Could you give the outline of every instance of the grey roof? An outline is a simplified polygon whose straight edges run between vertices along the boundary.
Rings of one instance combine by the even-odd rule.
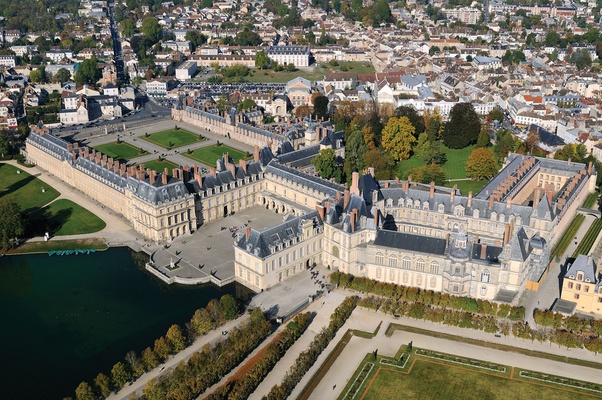
[[[120,174],[101,166],[95,162],[83,157],[78,157],[76,162],[75,167],[88,175],[105,184],[111,185],[121,189],[122,190],[127,187],[127,179],[121,176]]]
[[[302,241],[303,235],[302,229],[304,221],[313,220],[314,227],[323,225],[323,221],[320,218],[317,211],[312,211],[304,215],[291,218],[284,222],[275,226],[268,228],[261,232],[251,229],[248,241],[244,235],[235,243],[235,245],[251,254],[261,258],[264,258],[276,252],[279,245],[287,246],[287,242],[291,240],[291,244],[295,244],[295,241]]]
[[[506,257],[510,260],[521,261],[525,261],[528,257],[531,252],[532,248],[528,237],[524,229],[521,227],[510,239],[508,244],[510,247],[510,253]]]
[[[266,169],[266,173],[270,173],[293,182],[301,182],[309,189],[313,189],[324,193],[328,196],[335,196],[337,191],[341,192],[345,190],[345,186],[314,176],[304,173],[293,168],[288,167],[278,163],[279,162],[270,162]]]
[[[222,123],[226,123],[226,119],[213,112],[209,111],[204,111],[197,108],[193,108],[189,106],[186,106],[186,111],[194,114],[201,115],[205,117]]]
[[[444,255],[446,248],[446,239],[435,238],[431,237],[416,235],[400,232],[385,230],[381,229],[377,233],[374,241],[374,245],[394,248],[398,249],[418,252],[430,254]]]
[[[258,175],[262,172],[261,162],[248,162],[246,172],[239,166],[235,166],[235,176],[233,176],[230,170],[226,169],[222,171],[216,172],[215,176],[208,174],[203,177],[202,182],[203,182],[202,186],[193,178],[187,182],[187,184],[191,191],[198,192],[209,190],[235,181],[244,179],[249,176]]]
[[[539,202],[535,210],[533,217],[550,221],[554,220],[554,214],[553,209],[549,203],[547,195],[544,195]]]
[[[491,263],[499,263],[498,258],[503,249],[497,246],[492,246],[490,245],[486,247],[485,252],[485,257],[481,259],[482,248],[485,244],[478,243],[474,243],[472,247],[472,260],[480,260],[485,261]]]
[[[72,155],[68,148],[69,144],[68,142],[49,133],[47,133],[42,135],[32,132],[28,137],[27,141],[45,149],[50,152],[55,154],[61,161],[68,160],[72,160]]]
[[[487,199],[494,191],[506,178],[508,176],[515,174],[521,165],[526,156],[513,154],[508,156],[509,162],[506,166],[478,192],[475,196],[475,198],[483,199]],[[535,168],[542,160],[538,158],[535,158],[536,161],[533,168]]]
[[[281,163],[295,167],[296,166],[302,166],[309,165],[311,161],[320,151],[320,146],[318,145],[302,148],[298,150],[282,154],[277,157],[278,161]]]
[[[580,254],[568,269],[564,277],[569,279],[572,274],[574,280],[578,272],[582,272],[584,275],[583,280],[585,283],[589,278],[589,282],[596,284],[598,281],[597,271],[597,267],[591,256]]]
[[[168,183],[164,185],[162,182],[161,173],[151,185],[149,178],[147,178],[141,181],[132,176],[127,181],[129,188],[134,194],[136,196],[152,204],[157,204],[169,202],[190,194],[183,182],[171,176],[168,176]]]

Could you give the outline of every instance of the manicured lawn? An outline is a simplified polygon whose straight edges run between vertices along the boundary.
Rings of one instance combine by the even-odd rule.
[[[86,209],[71,201],[66,199],[60,199],[55,201],[33,214],[34,217],[47,220],[50,226],[58,230],[51,232],[53,236],[58,236],[93,233],[101,230],[107,225],[104,221]]]
[[[222,144],[221,146],[213,145],[197,149],[190,154],[186,153],[181,153],[184,155],[194,160],[209,166],[216,166],[216,160],[222,157],[227,152],[231,158],[233,163],[237,163],[241,159],[249,160],[253,157],[244,152]]]
[[[108,247],[106,243],[101,239],[78,239],[74,240],[51,240],[47,242],[43,241],[33,242],[29,242],[7,252],[7,254],[20,254],[41,253],[45,253],[49,251],[62,250],[87,250],[91,249],[100,250],[106,250]]]
[[[589,254],[592,246],[600,233],[602,229],[602,220],[596,218],[580,242],[577,248],[574,252],[572,256],[574,258],[581,254]]]
[[[370,62],[339,62],[339,66],[332,66],[328,64],[324,64],[325,68],[313,66],[300,68],[296,71],[292,72],[285,71],[275,72],[271,70],[263,70],[253,69],[245,79],[249,82],[266,83],[285,83],[298,77],[302,77],[312,81],[322,80],[325,74],[331,70],[341,72],[341,69],[347,69],[347,72],[352,72],[358,74],[365,74],[374,73],[374,69]]]
[[[147,141],[158,145],[167,149],[178,148],[190,144],[207,140],[201,135],[193,133],[183,129],[171,129],[151,134],[148,136],[143,136],[142,138]]]
[[[443,165],[443,169],[446,179],[457,179],[466,178],[465,165],[470,154],[475,148],[475,146],[470,146],[463,149],[448,149],[447,147],[443,146],[444,151],[447,157],[447,162]],[[424,165],[424,161],[416,156],[414,154],[410,159],[400,162],[397,167],[398,175],[399,179],[407,179],[408,171],[412,168],[419,167]]]
[[[0,163],[0,197],[6,197],[14,201],[20,205],[22,212],[27,213],[34,211],[55,199],[61,194],[58,191],[23,170],[8,164]]]
[[[596,191],[592,193],[589,195],[588,196],[584,202],[583,205],[584,208],[592,208],[595,204],[597,207],[597,202],[599,195],[599,193],[596,189]]]
[[[172,169],[178,167],[178,165],[170,161],[166,160],[158,161],[159,160],[155,160],[151,161],[145,162],[144,163],[145,168],[149,168],[158,172],[163,172],[165,167],[167,167],[170,174],[171,174]]]
[[[111,143],[100,145],[93,147],[98,151],[107,155],[107,156],[117,160],[126,160],[145,155],[150,153],[144,151],[137,147],[125,142],[114,142]]]
[[[544,386],[507,378],[508,377],[453,366],[438,364],[418,358],[413,366],[409,375],[396,371],[382,368],[376,375],[364,397],[364,387],[360,392],[359,399],[372,400],[395,399],[454,399],[473,400],[490,399],[494,400],[543,398],[547,400],[584,399],[593,397],[563,390],[561,386]],[[371,383],[368,379],[366,386]]]
[[[475,181],[471,180],[465,180],[461,181],[451,181],[446,183],[445,186],[452,187],[456,185],[463,195],[468,195],[469,192],[472,191],[473,195],[476,195],[488,181],[486,180]]]

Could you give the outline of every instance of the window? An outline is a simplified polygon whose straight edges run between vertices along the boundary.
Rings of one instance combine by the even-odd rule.
[[[599,303],[602,303],[602,297],[599,297],[598,300]]]
[[[405,284],[408,282],[408,278],[409,276],[408,272],[403,272],[403,277],[402,277],[404,285]]]
[[[489,283],[490,281],[490,275],[489,271],[486,270],[481,273],[481,281],[485,283]]]
[[[578,300],[580,296],[578,293],[575,293],[574,295],[574,299]]]
[[[383,254],[381,253],[377,253],[375,257],[375,263],[378,265],[384,265],[384,261]]]
[[[418,259],[416,263],[417,269],[420,272],[425,272],[425,263],[423,259]]]
[[[378,267],[380,268],[376,268],[376,279],[381,279],[382,275],[382,268]]]
[[[576,285],[576,290],[579,291],[581,290],[581,285],[579,284]]]
[[[395,270],[390,270],[389,277],[390,281],[395,281],[396,275]]]
[[[388,261],[388,263],[389,267],[394,268],[398,267],[397,266],[397,259],[396,255],[390,255]]]
[[[584,292],[587,293],[589,292],[589,287],[588,285],[584,285]]]
[[[408,257],[404,257],[402,266],[404,270],[405,269],[410,269],[411,267],[411,259]]]
[[[436,288],[437,280],[435,277],[431,277],[430,281],[430,285],[433,289],[435,286]]]
[[[487,293],[487,287],[483,286],[482,285],[480,292],[481,296],[485,296]]]
[[[568,288],[571,289],[573,289],[574,285],[573,282],[569,282],[568,284]]]
[[[432,261],[430,265],[430,273],[433,274],[439,274],[439,266],[438,262],[434,261]]]

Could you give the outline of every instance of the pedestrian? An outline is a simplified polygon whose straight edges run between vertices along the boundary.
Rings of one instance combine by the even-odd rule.
[[[333,390],[335,390],[336,386],[336,385],[337,384],[333,385]]]

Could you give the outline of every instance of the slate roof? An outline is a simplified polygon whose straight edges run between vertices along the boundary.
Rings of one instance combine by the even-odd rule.
[[[127,179],[115,172],[103,167],[95,162],[90,160],[83,157],[78,157],[75,166],[78,169],[98,180],[106,184],[111,184],[119,188],[124,189],[127,187]]]
[[[310,164],[312,159],[320,152],[320,148],[319,144],[314,146],[306,147],[298,150],[282,154],[277,157],[278,161],[283,164],[293,166],[291,167],[301,166],[305,166]]]
[[[189,194],[188,190],[183,182],[171,176],[168,176],[168,183],[163,186],[161,174],[159,174],[154,183],[150,184],[149,177],[141,181],[132,176],[127,181],[129,188],[134,194],[136,196],[152,204],[156,205],[160,203],[164,203],[181,198]]]
[[[525,261],[528,257],[532,250],[530,242],[524,229],[521,227],[510,239],[508,244],[510,247],[510,253],[506,257],[507,259],[517,261]]]
[[[342,192],[347,188],[345,186],[314,176],[304,173],[293,168],[288,167],[278,163],[279,162],[270,162],[266,169],[265,173],[270,173],[295,182],[300,182],[307,187],[324,193],[328,196],[335,196],[337,191]]]
[[[480,260],[485,261],[491,263],[500,263],[498,258],[502,251],[502,247],[488,245],[485,251],[485,257],[481,259],[482,246],[484,245],[480,243],[474,243],[472,247],[472,260]]]
[[[426,236],[415,235],[406,233],[380,229],[377,233],[374,241],[374,245],[399,249],[430,254],[444,255],[446,248],[446,239],[435,238]]]
[[[57,154],[62,161],[67,160],[72,160],[72,154],[68,150],[68,142],[49,133],[42,135],[36,134],[38,133],[31,132],[27,140],[33,143],[35,143],[39,146],[44,148],[55,154]]]
[[[377,202],[384,199],[382,192],[380,190],[380,185],[378,181],[370,174],[364,174],[359,178],[358,187],[368,207],[372,206],[373,196],[373,191],[378,191],[378,195]]]
[[[323,221],[320,218],[317,211],[312,211],[304,215],[291,218],[284,222],[275,226],[268,228],[261,232],[252,229],[248,241],[244,235],[235,243],[236,246],[260,258],[264,258],[276,252],[280,244],[286,245],[286,241],[292,240],[294,245],[294,238],[298,238],[298,242],[302,240],[302,231],[303,223],[308,220],[313,219],[314,227],[323,225]]]
[[[588,278],[590,282],[595,284],[599,282],[598,281],[597,271],[597,267],[592,257],[588,257],[587,255],[580,254],[568,269],[565,275],[565,278],[571,279],[570,276],[573,275],[574,280],[578,272],[582,272],[584,275],[583,279],[584,283]]]

